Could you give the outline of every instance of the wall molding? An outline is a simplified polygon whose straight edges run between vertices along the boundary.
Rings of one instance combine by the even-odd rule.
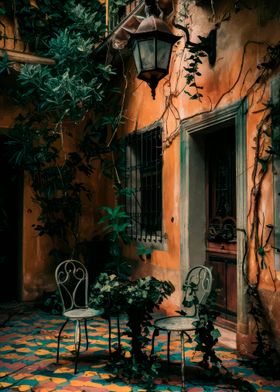
[[[198,210],[197,205],[197,197],[201,199],[201,210],[200,215],[205,214],[205,208],[202,204],[205,203],[205,196],[204,189],[194,189],[195,195],[194,195],[190,184],[203,184],[205,179],[202,167],[205,167],[205,159],[203,155],[203,135],[210,133],[230,125],[235,125],[236,153],[236,194],[237,230],[237,324],[238,332],[246,334],[248,330],[248,319],[245,293],[247,288],[243,275],[244,262],[243,262],[246,243],[247,221],[247,135],[246,128],[248,107],[247,106],[247,100],[243,99],[225,107],[217,109],[211,112],[202,114],[192,118],[182,120],[181,124],[180,157],[180,195],[180,211],[181,221],[180,228],[181,232],[180,253],[180,259],[182,282],[187,270],[194,264],[205,262],[205,235],[198,230],[203,224],[203,220],[200,216],[195,220],[193,210]],[[193,232],[202,237],[198,240]],[[197,247],[201,247],[201,251],[193,250]],[[193,245],[193,241],[197,241],[197,246]],[[198,146],[201,140],[202,147]],[[201,168],[197,170],[200,165]]]

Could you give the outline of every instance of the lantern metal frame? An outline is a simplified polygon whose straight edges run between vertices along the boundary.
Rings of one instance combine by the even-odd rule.
[[[135,32],[130,32],[130,44],[133,50],[134,59],[137,71],[137,78],[138,78],[147,82],[151,89],[153,99],[155,99],[155,90],[159,81],[167,75],[169,71],[170,60],[173,46],[181,37],[173,34],[166,23],[160,18],[154,15],[151,15],[143,19]],[[144,67],[144,53],[141,53],[140,44],[149,41],[153,41],[154,45],[153,44],[154,53],[150,53],[153,59],[152,67]],[[166,54],[167,58],[163,56],[162,57],[165,67],[161,66],[163,63],[159,64],[159,42],[169,44],[169,50]],[[164,44],[161,49],[164,50]]]

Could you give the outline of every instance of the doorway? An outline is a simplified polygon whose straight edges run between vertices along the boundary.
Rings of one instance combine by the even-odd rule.
[[[19,277],[21,258],[21,243],[20,238],[22,222],[21,213],[22,215],[22,178],[16,170],[11,167],[8,156],[6,142],[8,138],[4,135],[0,135],[0,302],[16,300],[19,299],[20,291],[20,281]]]
[[[245,235],[247,227],[247,200],[246,123],[247,101],[239,101],[224,108],[189,119],[183,120],[180,145],[181,152],[180,163],[180,204],[181,228],[180,249],[181,279],[182,283],[189,268],[201,264],[209,264],[212,268],[216,287],[220,288],[216,304],[226,321],[225,327],[233,328],[243,334],[247,334],[248,324],[247,306],[245,293],[247,288],[243,275],[244,265],[246,265],[246,239]],[[229,189],[229,193],[223,194],[223,185]],[[223,160],[225,168],[221,170],[220,166]],[[217,164],[218,154],[221,162]]]
[[[206,264],[212,269],[213,279],[213,287],[216,293],[216,307],[220,314],[220,320],[222,324],[226,324],[235,329],[237,309],[237,279],[236,258],[237,254],[236,217],[236,166],[235,159],[236,155],[235,148],[235,127],[232,125],[206,135],[205,138],[205,165],[206,169],[205,180],[206,220]]]

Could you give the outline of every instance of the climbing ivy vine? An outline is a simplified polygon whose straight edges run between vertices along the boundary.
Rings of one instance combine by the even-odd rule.
[[[12,2],[5,2],[1,7],[1,14],[5,14],[11,21],[16,17],[21,37],[33,52],[53,60],[54,64],[23,64],[18,71],[16,87],[10,89],[9,95],[16,103],[25,108],[24,113],[19,116],[8,136],[8,144],[11,164],[29,173],[35,200],[40,205],[40,214],[33,226],[40,236],[47,235],[53,240],[53,248],[51,254],[57,258],[73,256],[82,250],[79,223],[82,210],[82,199],[92,197],[92,190],[86,185],[87,181],[82,179],[94,174],[94,161],[98,159],[104,163],[108,154],[117,149],[113,139],[109,147],[107,141],[117,124],[114,120],[119,117],[117,96],[111,86],[114,73],[112,67],[104,62],[104,57],[97,55],[95,49],[104,40],[105,24],[105,9],[101,2],[84,0],[79,1],[69,0],[63,2],[55,0],[17,0]],[[2,75],[12,65],[6,53],[1,62]],[[115,111],[106,108],[105,101],[110,95],[112,99],[116,95]],[[67,139],[68,147],[64,147]]]
[[[240,92],[241,101],[248,99],[250,111],[255,103],[257,107],[257,112],[252,112],[252,115],[263,112],[263,116],[257,125],[253,141],[254,158],[253,165],[250,169],[252,184],[250,195],[248,218],[250,225],[248,233],[242,228],[238,229],[245,233],[247,244],[243,261],[243,272],[247,287],[248,310],[256,326],[256,338],[254,356],[254,360],[250,362],[257,372],[267,376],[278,377],[275,370],[279,368],[280,358],[275,348],[274,335],[269,324],[267,314],[260,296],[260,275],[267,271],[276,292],[276,277],[271,268],[267,253],[274,247],[269,244],[274,227],[266,218],[261,210],[262,196],[267,175],[270,174],[273,156],[279,154],[279,141],[273,137],[272,127],[279,127],[279,105],[269,102],[264,97],[269,87],[268,84],[273,76],[279,71],[280,61],[280,41],[272,43],[252,40],[245,42],[241,59],[240,67],[236,78],[227,90],[213,102],[209,96],[203,97],[203,84],[197,81],[201,77],[200,66],[205,60],[205,52],[201,50],[202,37],[196,37],[201,41],[194,46],[190,45],[189,22],[191,26],[193,1],[179,1],[179,5],[174,26],[184,32],[185,38],[185,46],[178,55],[181,67],[184,71],[179,73],[172,90],[171,79],[168,80],[170,92],[163,115],[167,118],[171,114],[178,125],[171,133],[167,134],[164,140],[165,148],[169,148],[174,139],[179,135],[181,127],[179,111],[175,107],[173,99],[178,97],[181,93],[186,93],[189,99],[197,99],[206,105],[206,99],[209,100],[209,109],[197,110],[193,117],[209,113],[219,107],[224,97],[230,94],[241,85]],[[207,10],[209,16],[208,20],[214,23],[212,27],[218,30],[222,23],[227,23],[235,13],[250,12],[257,12],[262,15],[264,9],[269,9],[266,14],[267,20],[262,16],[262,23],[267,23],[272,19],[277,17],[279,10],[274,7],[269,8],[269,2],[263,1],[257,4],[247,1],[235,1],[232,8],[232,3],[228,2],[223,9],[224,15],[217,14],[215,1],[208,2],[196,1],[196,5],[203,7]],[[255,70],[250,68],[246,71],[245,66],[247,51],[250,46],[263,48],[265,53]],[[256,279],[248,277],[246,261],[249,253],[250,262],[255,263]],[[184,87],[180,89],[178,81],[183,75],[186,79]],[[249,75],[257,75],[252,78],[251,85],[249,81]],[[248,239],[253,246],[248,248]]]

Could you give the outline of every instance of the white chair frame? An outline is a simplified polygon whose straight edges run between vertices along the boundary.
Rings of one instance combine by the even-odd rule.
[[[182,390],[185,390],[185,351],[184,347],[185,343],[185,336],[190,337],[189,333],[195,330],[194,323],[199,320],[199,309],[201,304],[205,304],[212,289],[212,274],[210,269],[203,265],[198,265],[190,269],[187,275],[184,285],[183,284],[184,295],[183,306],[185,303],[187,316],[168,316],[155,320],[154,325],[154,330],[152,338],[152,345],[151,356],[154,352],[154,341],[159,332],[164,330],[167,334],[167,351],[168,369],[170,364],[170,338],[172,332],[176,332],[180,335],[181,347],[181,366]]]
[[[81,323],[83,320],[86,339],[86,351],[89,345],[88,338],[87,321],[103,314],[103,310],[92,309],[88,307],[88,273],[86,268],[80,261],[70,259],[62,262],[57,266],[55,273],[55,277],[62,303],[63,311],[63,315],[66,319],[59,331],[57,346],[57,355],[56,362],[59,363],[59,355],[61,335],[63,330],[68,322],[71,320],[75,323],[74,343],[76,352],[75,363],[75,368],[74,372],[77,373],[77,368],[80,351],[81,341]]]

